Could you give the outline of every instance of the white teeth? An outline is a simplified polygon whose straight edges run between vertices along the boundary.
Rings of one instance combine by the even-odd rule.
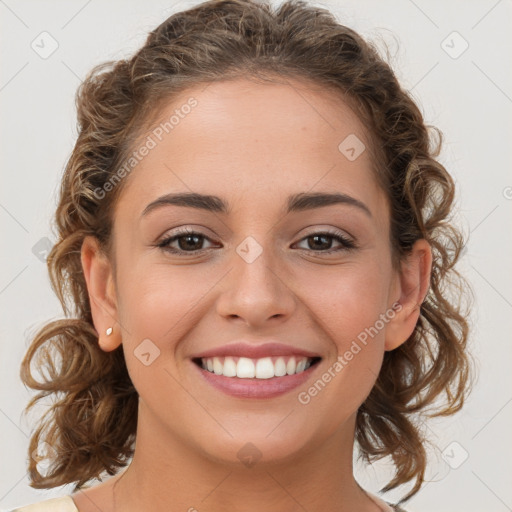
[[[241,357],[238,361],[237,366],[237,378],[255,378],[255,366],[252,360],[248,358]]]
[[[286,365],[285,360],[281,357],[279,357],[276,361],[274,370],[275,376],[282,376],[286,375]]]
[[[286,366],[286,371],[288,375],[290,375],[295,374],[296,370],[296,365],[295,358],[293,357],[291,357]]]
[[[202,368],[218,375],[222,375],[227,377],[269,379],[275,377],[281,377],[287,375],[292,375],[303,372],[310,367],[312,362],[311,358],[304,357],[300,358],[290,357],[287,361],[286,357],[281,356],[276,358],[266,357],[254,360],[246,357],[223,357],[203,358],[201,361]]]
[[[267,358],[258,359],[256,365],[256,369],[255,374],[256,378],[262,379],[266,379],[274,377],[274,365],[271,358],[267,356]]]
[[[223,373],[223,365],[218,357],[214,357],[213,360],[213,372],[218,375],[224,374]]]
[[[237,366],[235,362],[232,357],[226,357],[224,361],[223,371],[223,375],[229,377],[233,377],[237,376]]]

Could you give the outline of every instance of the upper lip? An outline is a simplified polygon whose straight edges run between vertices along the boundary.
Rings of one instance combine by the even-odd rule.
[[[261,344],[238,342],[214,348],[199,353],[192,356],[192,359],[199,358],[226,357],[224,356],[243,357],[257,359],[269,356],[293,356],[293,355],[312,358],[320,357],[319,354],[292,346],[274,342]]]

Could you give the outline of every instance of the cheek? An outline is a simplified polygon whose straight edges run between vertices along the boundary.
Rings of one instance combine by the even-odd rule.
[[[386,263],[369,263],[367,264],[339,267],[329,275],[317,273],[315,277],[315,285],[310,288],[308,305],[316,324],[329,339],[331,347],[329,358],[311,386],[301,390],[303,394],[299,396],[299,402],[314,410],[322,404],[329,403],[333,414],[333,422],[329,424],[334,427],[340,420],[355,412],[371,391],[380,370],[384,353],[384,338],[386,326],[390,319],[385,316],[389,289],[391,267],[386,267]]]
[[[174,265],[153,261],[149,258],[137,261],[128,259],[118,264],[118,314],[123,330],[123,349],[129,374],[135,386],[141,395],[146,391],[153,394],[155,389],[168,389],[171,378],[167,371],[176,372],[176,362],[183,357],[178,351],[183,348],[183,340],[193,336],[193,330],[203,322],[205,316],[212,307],[211,294],[219,280],[219,273],[206,266],[196,265]]]
[[[176,398],[180,396],[180,387],[173,378],[170,372],[174,375],[174,360],[176,356],[176,348],[180,342],[200,320],[198,316],[200,312],[201,299],[213,285],[215,276],[211,276],[209,280],[192,278],[193,270],[187,271],[182,267],[178,269],[159,264],[144,266],[140,264],[132,266],[130,271],[123,274],[123,269],[119,267],[118,308],[119,318],[123,328],[123,349],[128,372],[141,398],[154,396],[158,403],[172,395],[177,404],[182,402]]]
[[[131,265],[119,266],[118,307],[121,321],[129,333],[153,339],[157,344],[164,340],[176,339],[177,335],[171,334],[174,330],[179,333],[180,323],[186,323],[187,315],[191,313],[215,282],[215,276],[209,275],[209,277],[199,274],[198,266],[173,266],[160,263],[135,263]]]
[[[374,325],[381,313],[385,313],[388,301],[391,272],[391,265],[387,266],[386,262],[378,263],[368,257],[368,261],[360,261],[356,264],[341,265],[328,272],[320,272],[316,271],[309,277],[303,277],[303,284],[301,288],[308,299],[307,304],[320,326],[324,326],[327,334],[336,344],[339,350],[345,350],[348,343],[366,329]]]

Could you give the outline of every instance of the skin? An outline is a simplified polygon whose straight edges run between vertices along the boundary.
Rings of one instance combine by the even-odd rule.
[[[140,396],[136,447],[132,464],[122,473],[72,496],[80,512],[113,511],[113,485],[117,511],[253,511],[284,512],[328,510],[374,512],[379,509],[354,480],[352,462],[356,413],[375,383],[385,351],[395,349],[412,334],[430,280],[431,252],[426,240],[418,240],[398,273],[392,265],[389,235],[389,205],[374,176],[368,150],[351,162],[337,148],[350,133],[369,145],[365,127],[339,96],[298,79],[269,84],[240,79],[190,88],[167,104],[161,116],[164,121],[193,95],[199,104],[142,160],[127,178],[114,212],[114,251],[110,258],[100,251],[94,237],[86,237],[82,249],[82,262],[100,346],[108,352],[122,344],[130,376]],[[190,355],[238,340],[245,336],[262,344],[267,337],[317,353],[323,358],[306,384],[279,397],[263,400],[235,398],[221,392],[201,380]],[[397,301],[403,307],[355,357],[305,406],[297,400],[298,392],[306,390],[344,354],[360,333],[374,324]],[[193,192],[221,196],[232,208],[228,215],[172,205],[162,207],[140,217],[147,204],[169,192]],[[364,202],[372,215],[346,203],[284,215],[287,196],[301,192],[341,192]],[[195,247],[210,249],[198,255],[172,255],[155,244],[184,225],[205,235]],[[357,243],[357,249],[347,250],[332,237],[315,244],[307,238],[326,229],[339,230]],[[261,245],[262,254],[249,264],[235,250],[248,235]],[[144,338],[159,348],[161,354],[147,367],[133,353]],[[236,453],[250,441],[262,456],[251,468],[242,464]],[[186,240],[172,242],[173,248],[187,248]],[[114,334],[106,337],[105,330],[112,325]]]

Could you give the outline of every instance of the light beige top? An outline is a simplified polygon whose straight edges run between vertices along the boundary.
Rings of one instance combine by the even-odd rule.
[[[51,499],[14,509],[10,512],[79,512],[70,495]],[[395,509],[393,508],[380,498],[373,494],[365,491],[372,500],[381,507],[382,512],[394,512]]]
[[[12,512],[79,512],[72,499],[70,495],[67,495],[62,497],[45,500],[41,502],[36,503],[25,506],[12,510]]]

